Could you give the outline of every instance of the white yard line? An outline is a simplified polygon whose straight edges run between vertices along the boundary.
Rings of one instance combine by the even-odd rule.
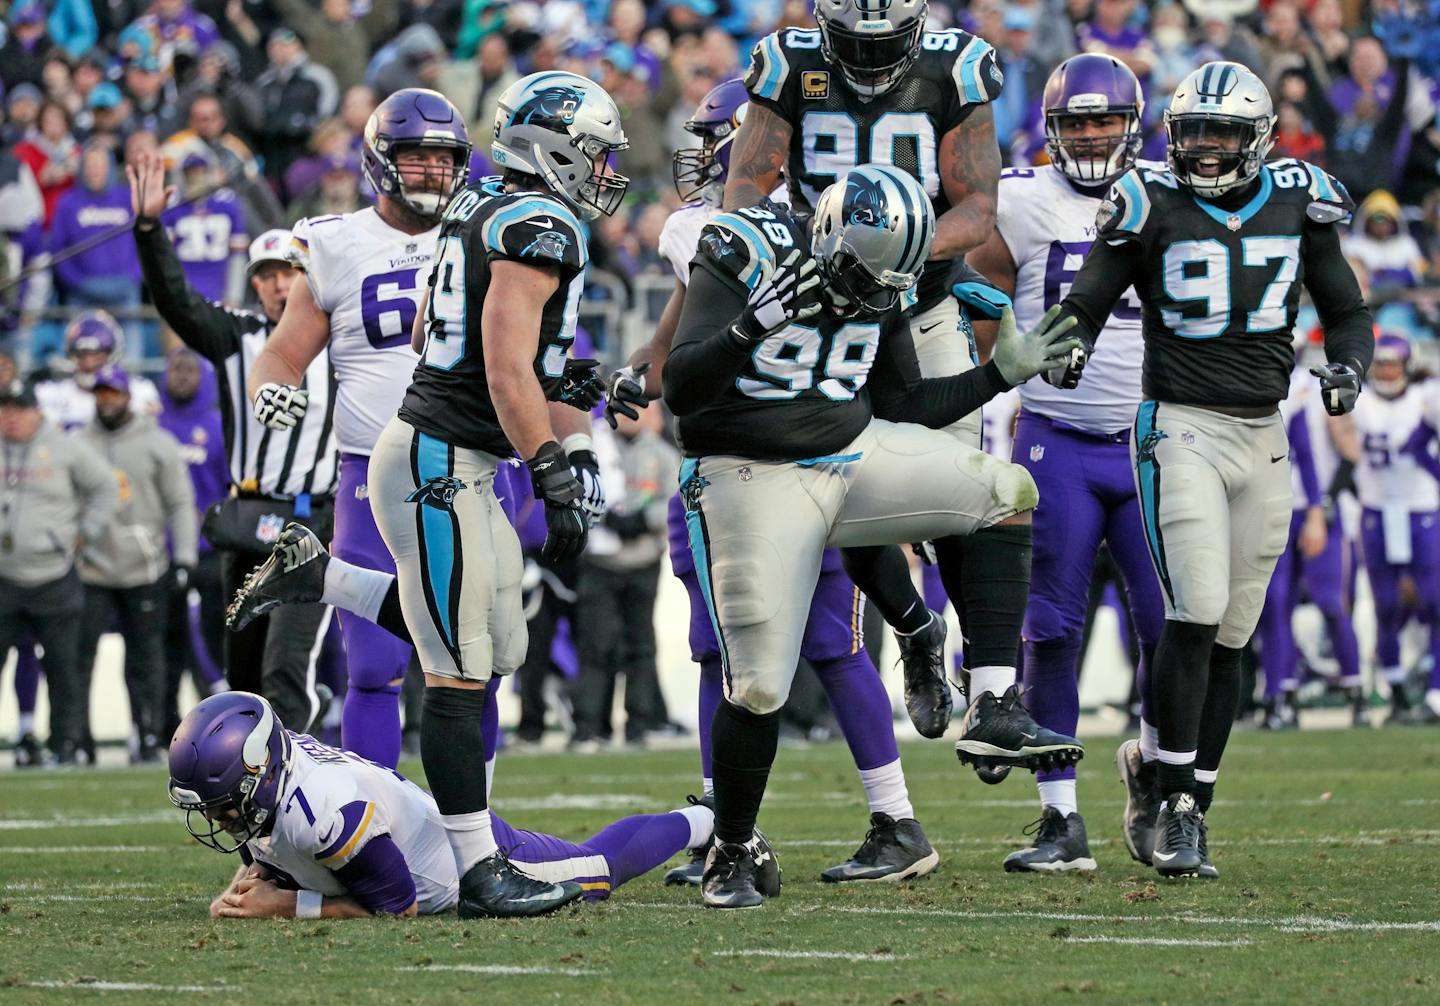
[[[15,830],[48,830],[68,828],[127,826],[142,824],[151,824],[173,826],[183,822],[183,817],[174,810],[100,816],[57,816],[46,818],[12,818],[0,817],[0,831]]]
[[[827,906],[824,910],[838,913],[889,916],[918,916],[963,919],[1036,919],[1050,921],[1075,922],[1243,926],[1287,932],[1362,932],[1397,931],[1440,932],[1440,920],[1396,922],[1326,918],[1316,916],[1262,917],[1220,917],[1182,914],[1145,916],[1110,914],[1047,912],[1020,910],[1006,912],[916,908],[898,908]]]
[[[879,953],[871,954],[852,952],[754,949],[709,951],[709,956],[726,957],[754,957],[788,959],[842,960],[852,962],[892,962],[911,959],[905,956],[899,956],[889,953]]]
[[[451,972],[498,975],[596,976],[605,972],[588,969],[539,966],[483,965],[471,964],[433,964],[404,967],[395,970],[406,972]]]
[[[1056,939],[1062,943],[1093,944],[1099,943],[1110,944],[1178,947],[1224,948],[1243,947],[1253,945],[1249,939],[1225,940],[1184,939],[1149,937],[1102,936],[1072,936]]]
[[[223,986],[210,987],[189,985],[169,985],[146,983],[93,980],[83,978],[70,981],[44,980],[24,980],[17,987],[24,988],[62,989],[67,990],[126,991],[177,993],[195,992],[200,993],[223,992],[233,993],[239,990],[233,987]]]
[[[0,845],[0,861],[7,855],[79,854],[175,853],[179,847],[174,845],[160,846],[85,845],[63,846],[8,846]]]

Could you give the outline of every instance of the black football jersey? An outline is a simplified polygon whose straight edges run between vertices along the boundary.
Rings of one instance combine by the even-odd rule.
[[[494,259],[509,259],[560,268],[560,285],[544,306],[534,370],[548,398],[557,393],[569,349],[574,340],[587,253],[584,231],[575,215],[554,197],[536,192],[507,193],[500,178],[491,177],[466,187],[454,197],[443,219],[429,280],[430,296],[426,314],[427,342],[398,415],[417,429],[456,446],[481,450],[506,458],[514,452],[500,426],[487,386],[481,319]]]
[[[1097,245],[1134,246],[1134,288],[1141,302],[1144,345],[1143,389],[1145,397],[1180,404],[1250,406],[1272,405],[1286,398],[1294,363],[1292,336],[1303,282],[1322,309],[1343,291],[1317,290],[1313,277],[1317,241],[1324,230],[1325,256],[1340,255],[1333,228],[1348,217],[1354,206],[1342,186],[1319,168],[1296,159],[1266,163],[1245,201],[1229,209],[1182,188],[1168,170],[1134,169],[1116,182],[1099,211]],[[1078,276],[1066,303],[1091,316],[1087,290],[1119,284],[1119,279],[1095,275],[1107,268],[1105,255],[1092,254]]]
[[[793,131],[789,156],[784,170],[792,207],[809,214],[822,190],[856,165],[889,164],[913,174],[931,197],[937,218],[951,207],[940,182],[939,151],[943,136],[962,122],[974,107],[996,99],[1004,84],[993,47],[982,39],[960,29],[923,32],[920,56],[905,77],[887,92],[863,102],[821,55],[821,35],[817,29],[787,28],[764,37],[755,45],[745,80],[749,97],[791,123]],[[948,294],[948,270],[932,262],[918,280],[916,311],[924,311]]]

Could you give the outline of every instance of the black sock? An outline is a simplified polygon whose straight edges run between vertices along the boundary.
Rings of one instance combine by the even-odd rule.
[[[770,770],[776,756],[780,724],[779,713],[755,714],[732,704],[727,700],[720,703],[716,710],[711,734],[713,775],[715,787],[715,838],[717,842],[744,843],[752,837]]]
[[[376,624],[398,638],[413,644],[412,638],[405,622],[400,604],[398,583],[398,579],[392,582],[383,599],[376,620]]]
[[[1209,665],[1208,685],[1200,719],[1195,767],[1197,771],[1217,772],[1230,734],[1241,698],[1241,664],[1243,650],[1216,644],[1212,647]],[[1196,796],[1202,812],[1208,809],[1214,793],[1214,782],[1197,782]]]
[[[986,528],[972,535],[951,537],[935,542],[942,579],[948,596],[956,608],[965,638],[965,662],[967,667],[1016,667],[1019,663],[1020,638],[1028,597],[1031,570],[1032,532],[1030,524],[1003,524]]]
[[[878,546],[848,547],[841,550],[842,560],[846,573],[881,613],[889,625],[896,631],[908,635],[920,630],[928,624],[930,615],[912,580],[909,565],[900,546]]]
[[[1197,807],[1202,814],[1207,814],[1214,798],[1215,782],[1200,782],[1196,781],[1194,793]]]
[[[1158,768],[1157,779],[1162,793],[1168,800],[1172,794],[1183,792],[1193,793],[1195,788],[1194,763],[1175,765],[1164,762],[1164,752],[1180,753],[1198,750],[1200,723],[1205,703],[1210,671],[1210,655],[1219,627],[1167,620],[1156,650],[1153,669],[1156,726],[1162,758]]]
[[[423,697],[423,712],[420,724],[421,757],[431,792],[441,813],[445,815],[458,815],[478,812],[487,809],[485,755],[482,731],[482,718],[486,703],[486,690],[427,686]]]

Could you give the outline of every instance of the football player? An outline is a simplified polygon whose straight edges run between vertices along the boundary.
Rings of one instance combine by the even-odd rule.
[[[1375,667],[1389,685],[1392,709],[1389,722],[1440,721],[1440,512],[1440,464],[1430,452],[1436,436],[1439,388],[1410,380],[1411,345],[1405,337],[1384,332],[1376,341],[1368,387],[1375,392],[1358,403],[1353,415],[1362,448],[1354,482],[1362,509],[1360,542],[1377,618]],[[1417,616],[1429,628],[1431,668],[1430,688],[1419,705],[1413,707],[1405,687],[1406,668],[1401,664],[1400,633],[1411,612],[1402,597],[1401,580],[1409,577],[1418,601]]]
[[[935,218],[918,182],[900,169],[877,165],[849,170],[821,194],[808,232],[787,209],[768,202],[717,215],[702,231],[664,381],[664,398],[676,416],[686,459],[679,474],[689,536],[701,589],[719,642],[725,697],[716,710],[711,739],[717,823],[701,886],[707,905],[724,908],[754,907],[764,900],[755,883],[758,851],[753,829],[778,741],[778,713],[788,693],[826,546],[872,546],[971,532],[1000,523],[1026,527],[1037,495],[1025,469],[987,456],[928,426],[943,427],[1069,352],[1063,328],[1050,328],[1054,312],[1023,337],[1006,312],[992,363],[958,376],[921,380],[901,303],[920,275],[933,238]],[[1058,751],[1074,741],[1044,732]]]
[[[124,354],[124,337],[122,328],[107,311],[96,309],[79,313],[66,326],[64,337],[65,354],[75,367],[72,375],[41,381],[35,385],[36,396],[45,418],[69,433],[90,423],[95,415],[94,381],[96,373],[107,363],[120,363]],[[155,385],[147,378],[136,376],[131,379],[132,408],[137,412],[157,414],[160,410],[160,399]]]
[[[926,31],[927,0],[815,0],[816,30],[787,28],[765,37],[755,46],[746,79],[751,107],[737,141],[724,202],[727,209],[753,205],[785,177],[796,210],[811,210],[821,190],[855,164],[890,164],[916,178],[937,217],[928,267],[916,288],[912,332],[921,372],[926,378],[957,374],[976,365],[966,311],[952,291],[948,265],[985,241],[994,228],[996,191],[1001,164],[991,104],[1004,86],[995,51],[986,41],[962,30]],[[969,700],[956,752],[992,783],[1003,777],[1003,766],[1017,764],[1038,770],[1053,759],[1027,748],[1036,726],[1020,700],[1015,669],[1030,575],[1031,531],[1028,524],[999,524],[935,547],[946,590],[957,611],[964,637]],[[925,736],[940,736],[948,720],[950,699],[944,664],[944,623],[918,599],[899,548],[847,551],[846,567],[897,631],[914,634],[913,652],[929,654],[923,676],[907,673],[907,709],[934,712],[917,722]],[[953,432],[967,447],[981,447],[981,420],[978,414],[958,418]]]
[[[460,901],[460,885],[440,811],[431,795],[390,769],[284,728],[267,701],[254,693],[231,692],[205,699],[186,715],[170,744],[168,794],[173,804],[187,812],[187,829],[199,842],[224,853],[238,852],[242,862],[228,887],[210,904],[211,917],[355,918],[381,914],[406,915],[442,913]],[[626,816],[579,843],[515,828],[495,817],[495,833],[514,866],[587,900],[604,900],[618,886],[656,867],[685,846],[703,842],[713,826],[711,808],[698,804],[666,814]],[[778,867],[766,879],[778,886]]]
[[[410,346],[411,329],[434,253],[440,217],[465,180],[470,148],[464,117],[447,99],[434,91],[412,88],[395,92],[375,109],[365,128],[362,158],[365,173],[378,195],[376,206],[345,215],[300,220],[294,226],[289,258],[305,277],[291,287],[284,313],[251,371],[248,384],[257,420],[279,430],[292,427],[308,406],[306,367],[328,347],[334,369],[334,422],[341,458],[333,547],[335,554],[358,565],[394,572],[394,563],[374,525],[367,485],[367,463],[382,428],[398,409],[417,358]],[[349,680],[342,721],[343,745],[375,761],[394,766],[400,754],[399,689],[412,647],[362,618],[341,618]]]
[[[1264,162],[1275,139],[1272,101],[1261,80],[1242,65],[1212,61],[1193,72],[1178,86],[1165,115],[1169,171],[1138,168],[1119,178],[1097,216],[1098,237],[1063,303],[1066,315],[1076,317],[1090,347],[1127,288],[1133,287],[1142,302],[1143,395],[1130,441],[1145,535],[1164,593],[1166,620],[1156,651],[1150,688],[1157,729],[1157,783],[1162,802],[1155,817],[1153,863],[1161,875],[1217,875],[1209,859],[1205,818],[1239,697],[1241,650],[1255,628],[1271,573],[1286,541],[1290,519],[1289,449],[1277,404],[1286,397],[1294,358],[1292,335],[1302,281],[1322,318],[1328,364],[1314,369],[1328,413],[1343,414],[1353,407],[1374,348],[1370,316],[1350,267],[1341,253],[1336,225],[1348,217],[1352,204],[1341,185],[1304,161]],[[1083,349],[1051,382],[1074,387],[1087,354]],[[1139,816],[1134,785],[1126,818]]]
[[[1165,619],[1153,568],[1145,547],[1129,454],[1130,427],[1141,399],[1140,307],[1133,290],[1127,290],[1111,315],[1079,389],[1072,393],[1033,379],[1019,388],[1022,404],[1012,460],[1028,467],[1042,497],[1034,515],[1034,566],[1024,629],[1024,657],[1027,703],[1037,723],[1063,734],[1075,734],[1079,715],[1078,673],[1092,570],[1102,540],[1119,568],[1141,652],[1140,676],[1145,742],[1153,747],[1153,715],[1146,688],[1148,665]],[[1126,65],[1108,54],[1079,54],[1060,64],[1049,77],[1042,96],[1049,167],[1007,169],[1001,176],[996,228],[968,261],[1014,298],[1017,325],[1031,325],[1064,297],[1094,239],[1095,215],[1110,185],[1135,166],[1142,140],[1143,98],[1139,81]],[[1076,799],[1075,766],[1038,772],[1042,814],[1031,846],[1010,854],[1003,863],[1007,871],[1087,871],[1095,869]]]
[[[381,432],[369,464],[369,488],[377,525],[395,561],[400,604],[426,679],[421,730],[422,759],[455,854],[460,881],[460,914],[534,915],[556,910],[579,892],[511,871],[497,843],[487,803],[481,725],[490,678],[514,672],[525,656],[527,632],[521,594],[521,545],[493,490],[497,465],[514,455],[524,459],[548,525],[542,556],[556,563],[579,555],[588,535],[587,491],[571,465],[593,460],[587,411],[598,399],[578,399],[577,373],[594,374],[566,358],[575,333],[588,249],[580,216],[591,220],[617,210],[629,182],[609,166],[611,156],[628,146],[614,101],[599,85],[577,74],[543,71],[514,82],[498,99],[492,156],[504,175],[485,179],[460,191],[445,214],[426,295],[411,336],[421,359],[397,413]]]

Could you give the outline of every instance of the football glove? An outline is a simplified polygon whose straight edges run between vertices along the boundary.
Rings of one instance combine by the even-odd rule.
[[[1332,416],[1339,416],[1349,413],[1354,407],[1360,391],[1360,376],[1358,368],[1345,363],[1330,363],[1325,365],[1312,367],[1309,372],[1319,379],[1322,401],[1328,414]]]
[[[807,319],[819,313],[822,307],[819,292],[820,278],[815,260],[795,249],[776,266],[768,281],[760,283],[750,294],[746,307],[733,329],[746,343],[755,344],[793,323]]]
[[[1036,326],[1023,334],[1017,330],[1012,309],[1002,308],[1000,323],[992,358],[1005,381],[1013,386],[1020,384],[1036,374],[1070,365],[1077,351],[1083,350],[1083,343],[1078,335],[1066,335],[1078,322],[1073,316],[1056,322],[1061,310],[1058,304],[1050,309]],[[1074,378],[1078,383],[1078,369]]]
[[[598,459],[592,450],[578,450],[569,452],[568,458],[576,479],[580,482],[583,493],[581,504],[592,519],[598,518],[606,512],[607,504],[600,474]]]
[[[257,391],[252,408],[255,419],[270,429],[282,431],[294,428],[305,414],[308,403],[308,391],[298,387],[265,382]]]
[[[647,361],[637,366],[625,366],[610,374],[606,395],[605,418],[613,430],[618,427],[617,414],[633,420],[639,420],[639,409],[646,408],[649,402],[642,377],[650,370],[651,363]]]
[[[587,359],[567,359],[561,377],[557,400],[583,412],[589,412],[604,399],[606,387],[598,372],[599,360]]]
[[[526,462],[530,472],[535,497],[544,504],[547,534],[541,553],[542,562],[557,563],[576,558],[583,551],[588,534],[589,519],[583,503],[584,489],[575,475],[568,458],[558,443],[550,441],[541,446],[533,457]]]

